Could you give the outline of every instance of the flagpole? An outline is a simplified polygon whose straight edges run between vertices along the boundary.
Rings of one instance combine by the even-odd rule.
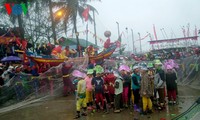
[[[87,21],[86,28],[86,49],[88,45],[88,23]]]
[[[121,43],[121,39],[119,27],[119,23],[117,22],[116,21],[118,30],[118,36],[120,40],[120,45]],[[120,47],[119,53],[121,56],[121,44]]]
[[[95,11],[93,9],[93,15],[94,27],[94,32],[95,36],[94,34],[95,38],[95,44],[97,48],[97,45],[98,47],[97,42],[96,29],[96,25],[95,16]]]
[[[134,48],[135,50],[134,43],[134,38],[133,29],[131,29],[132,35],[133,48],[133,53],[135,53],[135,51]]]
[[[139,37],[140,45],[140,53],[142,53],[142,49],[141,42],[141,38],[140,33],[138,33]]]

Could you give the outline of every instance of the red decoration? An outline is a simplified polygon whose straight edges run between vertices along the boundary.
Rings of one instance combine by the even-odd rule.
[[[85,21],[87,21],[89,16],[89,12],[90,8],[88,7],[83,11],[82,15],[85,19]]]
[[[9,3],[5,3],[4,5],[6,9],[8,15],[10,15],[12,13],[12,9]]]
[[[104,44],[104,48],[106,48],[106,49],[110,47],[110,38],[108,38]]]
[[[116,41],[116,44],[118,48],[121,46],[121,42],[119,41],[120,40]]]

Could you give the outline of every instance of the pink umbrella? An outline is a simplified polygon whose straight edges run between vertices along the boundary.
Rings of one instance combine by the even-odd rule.
[[[169,60],[164,63],[164,66],[166,69],[169,64],[172,68],[179,68],[179,65],[173,60],[171,59]]]
[[[72,73],[73,76],[76,77],[85,78],[86,76],[86,74],[81,72],[78,70],[74,70]]]
[[[172,69],[174,68],[170,65],[167,65],[166,68],[168,70]]]
[[[120,71],[124,70],[128,72],[130,71],[130,68],[126,65],[121,65],[118,70]]]

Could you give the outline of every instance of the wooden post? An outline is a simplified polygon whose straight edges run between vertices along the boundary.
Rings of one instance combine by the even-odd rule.
[[[54,94],[54,88],[53,90],[54,85],[54,81],[52,79],[51,81],[49,77],[50,89],[50,93],[52,97]]]

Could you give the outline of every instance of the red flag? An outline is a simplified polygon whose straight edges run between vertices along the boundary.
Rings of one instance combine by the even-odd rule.
[[[27,46],[28,42],[26,40],[22,40],[22,44],[21,42],[22,46],[22,48],[25,50]]]
[[[18,38],[16,38],[16,43],[19,47],[21,44],[20,39]]]
[[[88,19],[90,8],[88,7],[83,11],[82,15],[84,18],[86,22]]]
[[[121,45],[121,42],[118,40],[117,42],[116,40],[116,44],[119,49]]]
[[[5,3],[4,5],[6,9],[8,15],[10,15],[12,13],[12,9],[9,3]]]
[[[23,54],[23,58],[24,62],[23,60],[24,64],[26,64],[30,61],[29,60],[25,52]]]

